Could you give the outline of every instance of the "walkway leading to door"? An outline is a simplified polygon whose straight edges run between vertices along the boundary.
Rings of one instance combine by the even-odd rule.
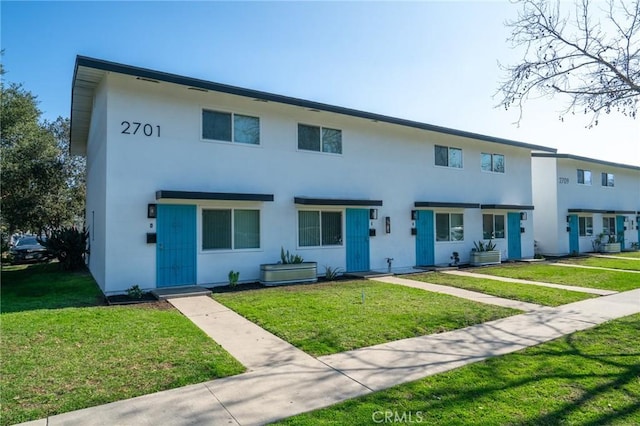
[[[568,290],[592,294],[603,296],[618,293],[614,291],[591,288],[558,284],[549,283],[534,281],[504,277],[470,272],[457,270],[452,270],[450,271],[443,271],[443,273],[454,275],[464,276],[478,278],[489,279],[499,281],[523,284],[536,285],[546,287]]]
[[[590,257],[609,258],[614,259],[631,260],[640,261],[640,257],[629,257],[612,255],[594,254],[589,254]]]
[[[544,306],[526,302],[503,298],[482,293],[443,285],[434,284],[392,276],[385,276],[383,277],[370,278],[371,280],[401,285],[454,296],[482,303],[517,309],[523,311],[532,311],[544,308]]]
[[[502,355],[545,342],[576,331],[587,329],[604,322],[640,312],[640,289],[582,301],[554,308],[545,308],[449,332],[401,340],[314,359],[207,297],[170,299],[183,313],[212,336],[235,357],[254,366],[252,371],[234,376],[53,416],[29,423],[30,426],[78,425],[87,426],[120,424],[125,425],[148,425],[165,424],[175,426],[197,424],[260,425],[312,410],[324,407],[352,398],[418,379],[492,357]]]
[[[581,265],[565,263],[551,263],[551,265],[567,267],[581,268],[586,269],[604,270],[609,271],[620,272],[633,273],[640,274],[640,271],[631,270],[625,269],[621,269],[601,267]]]

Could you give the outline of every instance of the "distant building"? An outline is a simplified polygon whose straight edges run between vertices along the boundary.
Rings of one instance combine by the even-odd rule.
[[[399,268],[450,263],[453,252],[458,252],[462,262],[468,261],[475,241],[493,239],[505,260],[534,257],[534,213],[531,177],[531,152],[555,153],[554,149],[411,121],[78,56],[73,79],[71,137],[71,152],[87,156],[87,193],[86,220],[90,235],[91,252],[87,265],[105,294],[119,293],[136,284],[145,289],[196,284],[205,286],[226,285],[229,270],[240,271],[240,281],[258,281],[260,264],[279,261],[281,246],[319,264],[319,275],[325,265],[350,272]]]
[[[640,167],[598,160],[568,154],[532,153],[533,196],[536,213],[534,221],[535,237],[539,252],[549,255],[562,255],[582,253],[594,251],[594,242],[600,234],[604,234],[621,243],[621,249],[629,248],[640,240],[640,232],[638,224],[640,213]]]

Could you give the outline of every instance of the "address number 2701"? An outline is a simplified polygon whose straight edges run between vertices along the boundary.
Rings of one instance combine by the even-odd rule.
[[[143,134],[144,136],[151,137],[153,136],[160,137],[160,125],[154,125],[147,123],[124,121],[122,121],[121,126],[121,133],[129,135]]]

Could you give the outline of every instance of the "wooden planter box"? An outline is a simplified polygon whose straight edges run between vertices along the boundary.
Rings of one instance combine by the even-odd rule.
[[[471,253],[470,265],[474,266],[478,266],[494,264],[501,264],[501,251],[487,251],[481,252],[475,251]]]
[[[603,244],[602,248],[602,252],[605,253],[620,253],[621,251],[621,245],[618,241],[618,243],[609,243]]]
[[[260,265],[260,283],[266,286],[270,286],[295,283],[306,283],[317,282],[317,262],[305,262],[297,264],[264,264]]]

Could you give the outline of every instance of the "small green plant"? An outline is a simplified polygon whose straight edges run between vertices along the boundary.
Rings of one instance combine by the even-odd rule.
[[[325,266],[325,279],[329,281],[333,281],[337,279],[342,272],[342,269],[338,267],[337,268],[333,268],[329,266]]]
[[[284,264],[296,264],[303,263],[304,259],[299,255],[295,254],[295,255],[291,254],[287,249],[286,253],[283,247],[281,247],[281,263]]]
[[[46,240],[37,240],[46,248],[59,260],[61,267],[65,270],[77,270],[85,266],[84,254],[88,253],[87,244],[89,233],[84,227],[81,231],[75,226],[73,227],[56,229],[52,231]]]
[[[136,284],[127,289],[127,296],[133,299],[142,299],[143,295],[143,291],[140,289],[139,285]]]
[[[495,250],[496,246],[497,245],[491,241],[493,240],[489,240],[489,241],[485,243],[484,241],[480,240],[476,242],[474,240],[474,251],[481,252],[491,251]]]
[[[229,286],[233,288],[238,284],[238,281],[240,273],[239,271],[235,271],[231,270],[228,275],[229,282]]]

